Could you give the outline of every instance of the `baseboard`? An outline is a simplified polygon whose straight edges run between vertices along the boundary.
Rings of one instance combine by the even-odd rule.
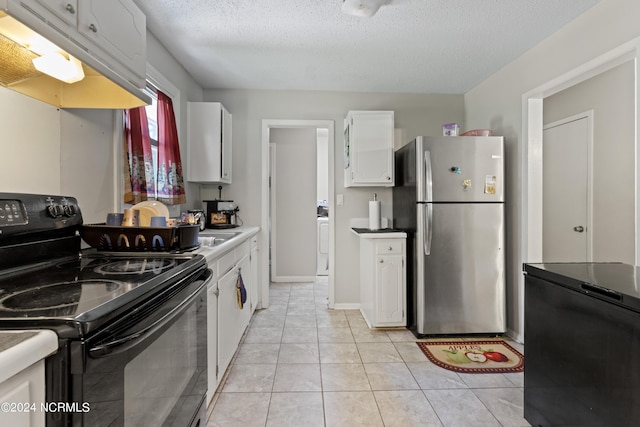
[[[315,282],[316,278],[316,276],[275,276],[277,277],[273,277],[271,281],[276,283],[283,282],[289,283],[298,282],[302,283]]]
[[[524,336],[520,334],[519,334],[511,329],[507,329],[506,334],[507,336],[518,343],[524,344]]]
[[[360,304],[358,303],[338,303],[334,304],[333,309],[338,310],[359,310],[360,308]]]

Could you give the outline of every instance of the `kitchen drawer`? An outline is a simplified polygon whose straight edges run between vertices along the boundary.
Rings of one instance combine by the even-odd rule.
[[[232,269],[235,264],[237,259],[235,251],[231,250],[224,255],[219,258],[217,264],[217,272],[219,277],[225,274]]]
[[[404,254],[404,239],[398,239],[396,240],[387,240],[376,243],[376,254]]]

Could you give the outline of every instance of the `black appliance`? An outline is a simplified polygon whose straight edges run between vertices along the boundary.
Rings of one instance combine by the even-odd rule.
[[[203,203],[206,214],[206,218],[205,227],[207,228],[222,229],[238,227],[237,218],[238,207],[232,200],[205,200]]]
[[[206,341],[206,285],[212,276],[202,255],[186,253],[106,253],[91,249],[81,250],[79,230],[82,225],[81,211],[75,198],[43,195],[0,193],[0,329],[51,329],[58,334],[59,349],[45,360],[46,402],[67,402],[69,410],[46,413],[47,426],[196,426],[205,424],[205,398],[207,390]]]
[[[640,268],[620,263],[545,263],[541,264],[525,264],[525,346],[526,356],[524,392],[524,417],[533,426],[627,427],[637,426],[640,418],[640,366],[637,359],[640,348]]]

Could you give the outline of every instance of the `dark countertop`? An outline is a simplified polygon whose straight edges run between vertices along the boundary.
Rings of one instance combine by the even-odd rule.
[[[403,230],[388,228],[373,230],[366,228],[358,228],[352,227],[352,228],[355,232],[360,234],[365,233],[400,233],[404,232]]]
[[[524,270],[525,274],[540,278],[565,287],[623,306],[636,310],[640,310],[640,268],[622,263],[540,263],[538,264],[524,264]]]

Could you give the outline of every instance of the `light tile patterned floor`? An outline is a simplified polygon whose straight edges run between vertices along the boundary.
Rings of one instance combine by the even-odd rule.
[[[214,407],[206,427],[260,427],[366,426],[515,427],[530,426],[523,417],[523,374],[458,374],[435,366],[425,357],[415,343],[415,337],[407,330],[369,330],[359,311],[328,310],[326,302],[328,293],[326,278],[320,278],[314,283],[272,284],[270,290],[271,307],[256,312],[214,401]],[[510,341],[513,347],[524,354],[524,347]]]

